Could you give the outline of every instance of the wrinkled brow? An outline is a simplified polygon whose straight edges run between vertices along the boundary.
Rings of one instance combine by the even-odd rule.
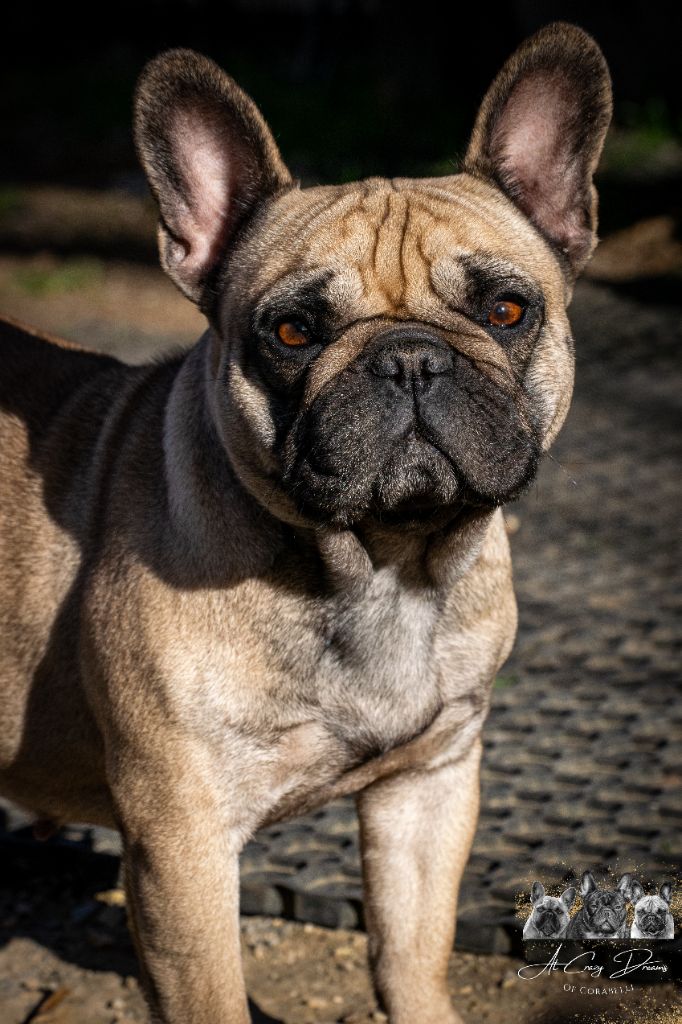
[[[258,314],[274,307],[284,307],[288,305],[292,308],[299,306],[306,308],[321,302],[327,302],[326,297],[327,287],[332,276],[332,270],[317,269],[295,272],[287,271],[273,282],[259,295],[255,305],[254,312]]]

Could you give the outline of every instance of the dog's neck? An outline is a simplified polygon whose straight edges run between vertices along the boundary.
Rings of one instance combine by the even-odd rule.
[[[206,392],[207,361],[211,360],[211,337],[208,331],[185,357],[175,379],[167,402],[164,425],[164,456],[171,538],[176,549],[173,556],[191,564],[191,573],[214,585],[231,582],[233,562],[239,561],[239,574],[266,574],[283,553],[295,551],[302,561],[321,559],[332,590],[360,593],[369,583],[374,572],[391,566],[408,588],[446,589],[466,572],[478,557],[494,513],[489,510],[465,510],[452,522],[430,532],[390,528],[371,521],[347,530],[292,526],[271,513],[242,483],[232,466],[212,417]]]

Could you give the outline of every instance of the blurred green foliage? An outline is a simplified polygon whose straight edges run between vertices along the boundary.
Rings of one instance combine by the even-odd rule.
[[[63,293],[74,292],[100,284],[104,274],[102,263],[98,260],[90,258],[66,259],[58,264],[19,266],[13,272],[12,278],[15,286],[25,293],[34,297],[41,297]]]
[[[506,689],[518,683],[518,677],[515,675],[498,675],[495,680],[493,686],[494,689]]]
[[[0,219],[5,215],[14,214],[22,209],[23,201],[22,190],[14,186],[0,187]]]

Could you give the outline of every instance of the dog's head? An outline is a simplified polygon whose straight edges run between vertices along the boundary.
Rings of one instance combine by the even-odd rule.
[[[627,916],[627,903],[632,902],[633,890],[633,883],[630,875],[626,874],[621,877],[615,890],[607,890],[599,889],[591,872],[587,871],[582,875],[580,889],[583,901],[582,916],[583,931],[596,938],[611,938],[623,929]]]
[[[661,886],[659,894],[645,895],[642,886],[635,882],[632,887],[632,898],[635,905],[634,910],[634,921],[640,933],[644,936],[654,937],[666,930],[672,895],[672,887],[670,883],[665,883]]]
[[[300,188],[287,171],[270,132],[254,103],[213,62],[188,50],[171,51],[150,62],[141,77],[136,100],[136,142],[161,212],[159,235],[162,264],[175,283],[207,313],[215,332],[207,384],[213,417],[236,472],[260,501],[288,521],[348,526],[369,518],[399,524],[439,521],[467,506],[491,508],[514,498],[533,477],[541,452],[551,443],[565,417],[572,389],[573,355],[566,309],[573,281],[595,246],[596,203],[592,177],[610,118],[610,84],[603,56],[591,37],[575,27],[556,23],[529,39],[507,63],[484,98],[461,173],[434,179],[373,179],[340,186]]]
[[[531,890],[531,903],[533,907],[531,918],[534,927],[544,938],[551,938],[564,934],[569,922],[569,912],[574,902],[576,895],[576,890],[573,886],[568,888],[557,898],[546,895],[543,885],[539,881],[534,881]]]

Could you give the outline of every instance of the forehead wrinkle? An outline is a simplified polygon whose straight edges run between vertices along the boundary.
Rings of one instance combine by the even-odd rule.
[[[376,231],[375,243],[372,256],[372,272],[376,288],[385,296],[390,308],[396,311],[403,309],[407,284],[404,247],[409,218],[409,204],[394,189],[387,193],[385,207]]]
[[[391,212],[391,193],[386,193],[384,209],[374,235],[374,244],[371,251],[371,257],[365,261],[361,261],[358,267],[366,295],[371,291],[366,279],[370,277],[369,273],[365,274],[363,270],[371,268],[371,275],[377,285],[382,275],[380,271],[380,248],[382,240],[382,234]],[[367,213],[366,221],[371,227],[371,222],[375,219],[367,208],[366,197],[362,207]],[[390,303],[390,297],[387,291],[379,283],[378,288]]]
[[[429,252],[427,242],[435,238],[430,249],[447,250],[477,262],[492,275],[497,274],[502,277],[512,278],[537,293],[540,287],[534,276],[516,262],[505,260],[495,252],[494,238],[499,238],[502,220],[497,216],[483,196],[460,196],[438,190],[438,194],[432,197],[416,192],[403,192],[409,200],[409,215],[418,210],[441,232],[437,236],[422,224],[413,234],[415,240],[414,247],[426,271],[425,275],[427,286],[439,301],[451,299],[450,291],[458,292],[466,283],[465,266],[462,271],[455,270],[453,263],[449,268],[440,262],[448,258],[438,253]],[[445,270],[450,278],[445,285],[445,296],[437,284],[437,279]],[[452,206],[464,208],[467,212],[464,217],[458,217]],[[436,199],[432,205],[429,198]],[[480,245],[486,246],[483,253]],[[481,226],[477,232],[476,223]]]
[[[375,268],[381,276],[382,291],[391,302],[392,311],[428,319],[434,308],[434,301],[439,297],[434,293],[430,280],[430,261],[426,249],[430,222],[443,223],[425,203],[420,202],[417,194],[403,190],[390,199],[389,206],[394,215],[389,219],[385,217],[383,222],[384,248],[384,260]],[[426,224],[424,215],[429,218]]]
[[[492,226],[498,227],[500,218],[492,219],[487,215],[491,213],[491,200],[495,201],[498,197],[494,192],[481,196],[472,190],[466,189],[466,195],[459,190],[451,190],[435,185],[432,180],[419,180],[419,188],[413,190],[414,197],[421,197],[425,195],[447,206],[456,205],[462,206],[485,220]],[[465,182],[460,180],[458,183],[461,187]],[[505,202],[505,213],[507,211]]]
[[[420,183],[420,191],[447,206],[457,205],[465,210],[492,231],[496,238],[509,238],[510,228],[517,239],[524,239],[526,243],[539,244],[544,252],[548,251],[546,243],[523,213],[497,189],[464,175],[456,176],[457,190],[450,190],[436,185],[427,179]]]
[[[500,285],[505,284],[516,285],[520,288],[531,293],[535,298],[542,294],[541,286],[531,275],[514,263],[502,259],[491,253],[462,248],[458,248],[449,255],[434,259],[430,265],[429,271],[431,287],[440,300],[451,308],[453,298],[460,296],[466,300],[466,291],[471,281],[471,269],[478,270],[491,277],[490,284],[494,284],[496,278],[501,278]]]
[[[338,215],[338,207],[345,205],[351,207],[340,216],[342,222],[354,206],[354,193],[345,191],[337,194],[319,196],[312,210],[308,212],[301,211],[297,205],[290,210],[290,218],[294,226],[292,241],[295,240],[299,243],[312,233],[315,234],[319,228],[320,222]],[[305,189],[297,194],[310,198]]]
[[[324,288],[324,276],[329,273],[328,269],[321,267],[311,268],[295,271],[291,270],[291,264],[286,270],[277,276],[274,281],[269,282],[267,287],[258,295],[255,308],[256,312],[260,312],[268,304],[281,298],[287,298],[309,285],[320,283],[322,292]]]
[[[417,209],[429,218],[432,224],[451,234],[453,228],[453,219],[452,212],[448,210],[446,214],[442,214],[437,212],[425,201],[424,197],[415,196],[412,202],[413,208]]]
[[[477,268],[494,275],[507,278],[513,278],[535,290],[539,290],[539,284],[532,275],[512,261],[506,260],[495,253],[491,253],[484,250],[462,250],[460,255]]]
[[[491,208],[491,204],[470,195],[465,196],[456,194],[452,194],[450,202],[455,205],[463,208],[488,227],[497,233],[504,219],[499,216],[495,216],[497,211]]]
[[[525,220],[525,216],[516,209],[498,188],[469,175],[465,174],[461,174],[440,178],[433,178],[419,179],[411,187],[419,194],[426,194],[446,204],[457,202],[461,199],[465,199],[475,204],[481,204],[487,208],[492,202],[506,211],[509,207],[518,213],[518,217]],[[440,181],[451,182],[450,187],[439,183]]]
[[[452,299],[452,290],[458,293],[462,287],[461,274],[448,267],[448,281],[438,282],[445,268],[438,266],[445,252],[456,249],[481,263],[485,258],[489,272],[513,277],[537,290],[538,286],[517,264],[506,263],[494,253],[501,226],[517,219],[506,201],[497,203],[493,190],[486,189],[484,196],[476,182],[459,179],[454,186],[466,189],[466,196],[423,181],[394,183],[373,178],[370,182],[330,194],[325,191],[308,213],[297,204],[286,212],[291,222],[292,248],[285,271],[278,276],[284,281],[305,262],[315,270],[328,269],[333,275],[329,288],[337,292],[342,305],[349,302],[358,314],[361,310],[390,312],[403,311],[410,315],[433,314],[433,306]],[[477,236],[488,251],[483,258],[477,246]],[[279,247],[280,272],[287,248]],[[519,224],[525,219],[519,214]]]

